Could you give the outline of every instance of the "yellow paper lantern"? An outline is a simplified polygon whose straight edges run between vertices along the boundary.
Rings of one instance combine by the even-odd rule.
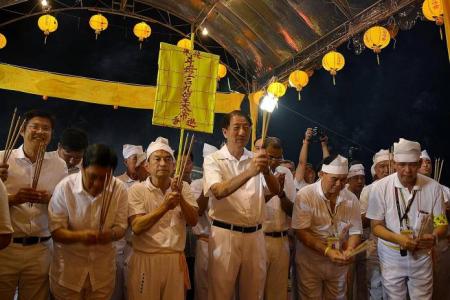
[[[96,39],[100,33],[108,28],[108,20],[101,14],[99,13],[90,17],[89,23],[90,27],[95,31]]]
[[[219,80],[225,77],[227,73],[227,69],[225,65],[221,64],[219,64],[218,69],[218,73],[217,75]]]
[[[444,13],[442,0],[425,0],[423,3],[422,7],[422,11],[426,19],[427,19],[436,23],[436,25],[441,26],[445,23],[443,17]],[[442,29],[440,26],[440,30],[441,40],[443,40],[443,36]]]
[[[286,90],[286,86],[283,84],[279,82],[272,82],[268,87],[267,92],[271,94],[276,98],[280,98],[281,97],[285,94]]]
[[[333,77],[333,83],[335,86],[335,76],[339,70],[340,71],[343,68],[345,64],[345,60],[343,55],[341,53],[334,51],[330,51],[324,56],[322,60],[322,64],[325,70],[329,71],[330,73]]]
[[[151,29],[149,25],[145,22],[140,22],[135,25],[133,29],[133,32],[140,42],[140,47],[142,47],[142,43],[144,39],[148,38],[151,34]]]
[[[381,26],[375,26],[370,28],[365,32],[363,40],[366,47],[373,50],[377,55],[377,61],[379,65],[379,56],[378,54],[382,51],[380,50],[384,48],[389,44],[390,40],[390,35],[389,31],[385,28]]]
[[[292,87],[296,88],[296,89],[298,93],[298,99],[301,100],[301,97],[300,92],[304,86],[305,87],[308,83],[309,82],[309,78],[308,74],[304,71],[300,70],[296,70],[292,72],[291,73],[289,77],[289,85]]]
[[[187,39],[185,38],[178,41],[177,46],[184,49],[188,49],[191,50],[192,48],[192,44],[190,39]]]
[[[54,32],[57,30],[58,26],[58,22],[56,18],[51,15],[47,14],[46,15],[42,15],[38,20],[38,26],[45,36],[44,41],[45,44],[47,39],[47,38],[49,34]]]
[[[4,35],[0,33],[0,49],[2,49],[6,46],[7,42],[7,40],[5,36]]]

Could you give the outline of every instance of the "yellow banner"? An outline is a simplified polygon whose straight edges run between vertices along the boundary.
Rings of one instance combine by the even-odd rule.
[[[157,86],[152,124],[177,128],[182,128],[190,130],[211,133],[213,132],[214,120],[214,112],[216,99],[217,73],[219,61],[219,56],[195,50],[189,50],[165,43],[160,43]]]
[[[443,0],[444,12],[444,17],[445,33],[446,37],[447,47],[449,59],[450,62],[450,0]]]
[[[156,88],[152,86],[137,85],[106,81],[48,72],[20,67],[0,63],[0,88],[32,94],[70,100],[107,105],[115,105],[123,107],[143,109],[153,109],[156,90]],[[227,113],[239,108],[245,95],[238,93],[217,93],[216,98],[215,113]]]

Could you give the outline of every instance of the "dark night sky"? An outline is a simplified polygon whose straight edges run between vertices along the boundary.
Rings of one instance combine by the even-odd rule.
[[[440,40],[438,28],[431,22],[418,21],[411,31],[402,31],[398,34],[395,50],[391,45],[381,53],[381,65],[377,67],[375,55],[368,49],[357,56],[344,45],[339,48],[346,58],[346,66],[336,77],[337,85],[333,87],[331,76],[323,69],[315,71],[299,102],[296,91],[291,88],[281,101],[279,109],[274,112],[270,125],[269,134],[280,137],[284,141],[285,157],[296,161],[302,137],[307,126],[321,126],[328,132],[333,149],[347,156],[350,145],[359,147],[358,159],[363,160],[368,170],[373,152],[388,147],[400,137],[418,140],[431,155],[446,159],[449,146],[450,118],[450,66],[444,41]],[[110,27],[95,40],[94,34],[88,25],[89,14],[85,12],[58,15],[59,29],[48,38],[47,45],[43,45],[43,36],[37,26],[37,16],[5,26],[0,31],[8,37],[8,46],[0,51],[1,62],[45,70],[94,78],[140,84],[155,85],[159,42],[176,43],[181,37],[162,28],[152,25],[152,35],[140,51],[136,38],[132,34],[133,20],[109,16]],[[112,145],[121,154],[121,144],[128,143],[146,145],[160,135],[168,137],[174,147],[178,142],[177,130],[151,126],[151,111],[121,108],[115,111],[111,107],[51,98],[44,102],[40,96],[0,90],[0,120],[5,125],[0,131],[0,140],[5,140],[11,112],[15,106],[22,112],[32,108],[44,108],[54,113],[57,118],[56,138],[66,126],[78,126],[88,131],[91,143],[100,142]],[[201,165],[201,143],[206,142],[219,146],[223,139],[217,127],[213,135],[199,134],[195,146],[196,164]],[[311,155],[313,163],[317,163],[320,156],[319,146],[313,145]],[[450,172],[444,164],[443,183],[450,184]],[[221,90],[227,90],[225,82],[221,81]],[[243,109],[248,109],[247,99],[243,101]],[[221,118],[219,114],[216,118],[216,128]],[[55,137],[52,147],[56,145]]]

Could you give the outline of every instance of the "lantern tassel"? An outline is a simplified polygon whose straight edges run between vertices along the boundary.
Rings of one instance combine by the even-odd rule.
[[[442,26],[439,26],[440,36],[442,42],[443,40],[443,35]]]
[[[333,84],[335,87],[336,84],[335,79],[335,75],[332,75],[333,80]]]
[[[46,45],[46,43],[48,35],[45,35],[44,40],[44,45]]]
[[[300,102],[301,98],[301,94],[299,90],[298,95],[298,99]]]
[[[139,46],[140,50],[142,50],[142,43],[141,41]]]
[[[378,52],[376,55],[377,59],[377,64],[380,65],[380,60]]]

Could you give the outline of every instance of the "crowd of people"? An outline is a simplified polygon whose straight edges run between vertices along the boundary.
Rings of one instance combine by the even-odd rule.
[[[366,186],[366,167],[361,163],[329,151],[327,135],[321,135],[317,141],[321,146],[323,159],[317,168],[308,162],[310,147],[317,136],[310,127],[305,132],[297,164],[285,158],[281,139],[273,136],[255,140],[253,153],[247,149],[251,133],[252,120],[239,110],[224,115],[221,127],[225,142],[219,149],[209,144],[203,144],[203,178],[193,180],[192,175],[194,156],[190,153],[177,153],[166,138],[160,137],[150,143],[145,151],[141,145],[123,145],[124,174],[113,177],[119,159],[110,146],[102,144],[89,144],[87,134],[76,128],[67,128],[60,137],[57,150],[39,158],[39,148],[50,143],[55,125],[53,116],[45,111],[33,110],[24,114],[25,122],[20,134],[24,142],[12,152],[7,162],[3,160],[4,150],[0,154],[0,299],[41,300],[100,299],[129,300],[176,299],[220,300],[285,299],[432,299],[438,288],[441,262],[447,259],[449,189],[432,179],[432,160],[418,142],[403,139],[375,153],[370,169],[373,182]],[[178,176],[176,170],[177,157],[187,165]],[[41,164],[40,174],[37,179],[35,169]],[[31,183],[38,180],[36,189]]]

